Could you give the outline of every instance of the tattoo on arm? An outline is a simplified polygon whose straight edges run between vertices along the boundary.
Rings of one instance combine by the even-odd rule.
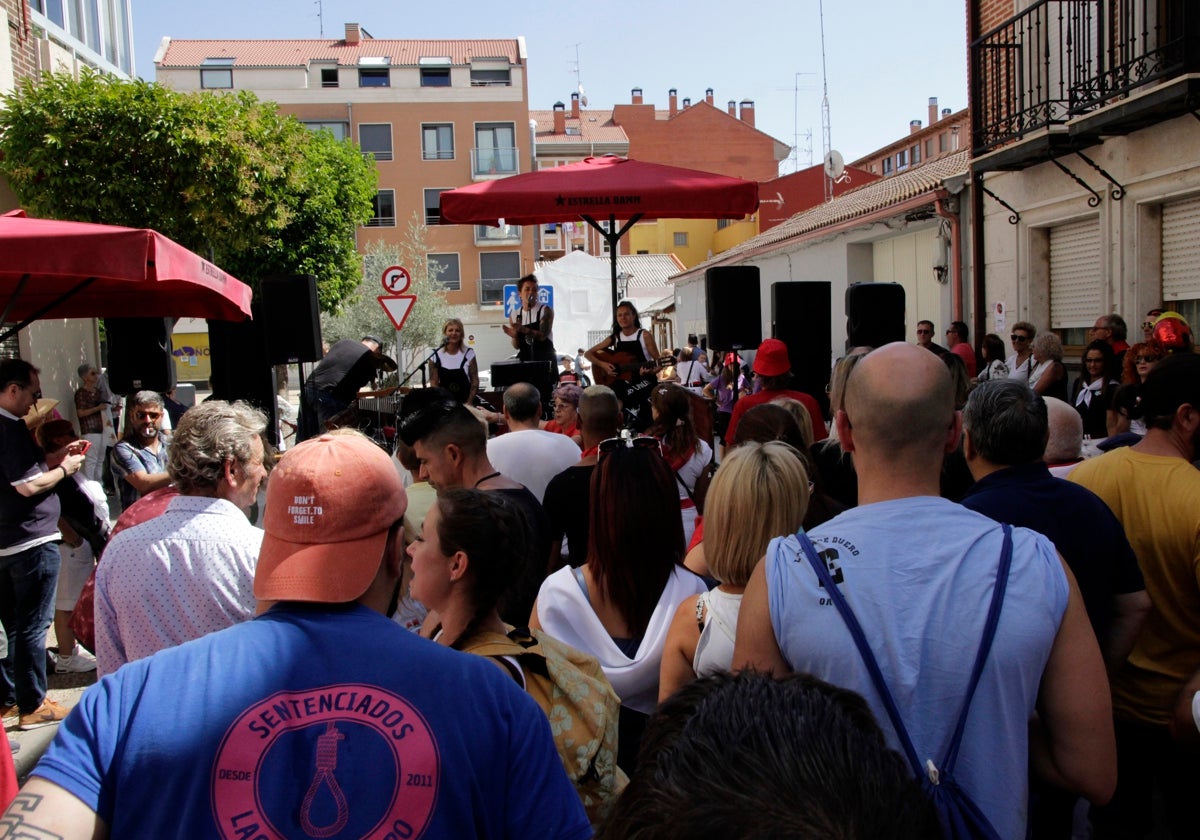
[[[4,816],[0,816],[0,839],[9,838],[13,840],[63,840],[63,835],[51,832],[41,828],[28,821],[27,816],[32,817],[44,800],[44,797],[38,794],[20,793],[15,797]]]

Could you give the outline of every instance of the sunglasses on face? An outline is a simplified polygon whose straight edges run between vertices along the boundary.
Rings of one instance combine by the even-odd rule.
[[[1102,358],[1087,358],[1084,363],[1091,364],[1102,364],[1105,360]]]
[[[660,450],[660,441],[656,438],[648,436],[635,436],[623,434],[620,436],[607,439],[600,442],[598,450],[603,455],[623,448]]]
[[[925,335],[932,334],[932,330],[926,329],[919,329],[916,331],[918,335],[927,334]]]
[[[135,411],[135,417],[138,419],[158,419],[162,416],[162,412],[146,411],[139,411]]]
[[[1011,341],[1016,342],[1024,342],[1029,340],[1027,335],[1012,334],[1010,337]]]
[[[1135,357],[1134,361],[1139,364],[1146,363],[1154,363],[1160,360],[1161,356],[1154,356],[1144,355]]]

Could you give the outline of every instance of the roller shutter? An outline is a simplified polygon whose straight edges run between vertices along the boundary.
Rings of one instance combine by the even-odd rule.
[[[1163,205],[1162,222],[1162,301],[1191,300],[1200,298],[1200,197]]]
[[[1102,307],[1102,266],[1101,239],[1098,219],[1093,218],[1050,228],[1050,317],[1052,330],[1092,326]]]

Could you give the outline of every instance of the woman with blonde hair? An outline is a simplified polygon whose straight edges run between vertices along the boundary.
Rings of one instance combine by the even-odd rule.
[[[1050,332],[1038,334],[1032,344],[1032,365],[1029,376],[1029,386],[1040,395],[1056,397],[1064,402],[1068,401],[1066,369],[1062,362],[1063,350],[1061,341],[1057,334]]]
[[[721,582],[716,589],[685,599],[678,605],[663,650],[659,682],[659,703],[695,678],[731,668],[738,611],[746,584],[772,538],[793,533],[801,527],[810,499],[809,480],[795,449],[781,441],[742,444],[730,452],[711,482],[706,504],[706,559],[710,574]]]
[[[450,392],[457,402],[470,406],[473,402],[479,386],[478,366],[475,352],[472,348],[464,347],[465,327],[459,318],[450,318],[445,323],[443,329],[444,342],[442,346],[434,351],[430,373],[430,385],[435,388],[440,387]]]

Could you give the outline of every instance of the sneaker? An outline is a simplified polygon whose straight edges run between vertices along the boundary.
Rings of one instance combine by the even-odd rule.
[[[19,708],[15,705],[5,705],[0,707],[0,719],[6,726],[16,721],[19,716]]]
[[[45,698],[42,704],[32,713],[20,715],[19,728],[22,732],[61,722],[70,711],[49,698]]]
[[[56,674],[79,673],[84,673],[96,670],[97,665],[95,656],[86,650],[77,642],[72,652],[66,656],[60,653],[57,657],[54,670]]]

